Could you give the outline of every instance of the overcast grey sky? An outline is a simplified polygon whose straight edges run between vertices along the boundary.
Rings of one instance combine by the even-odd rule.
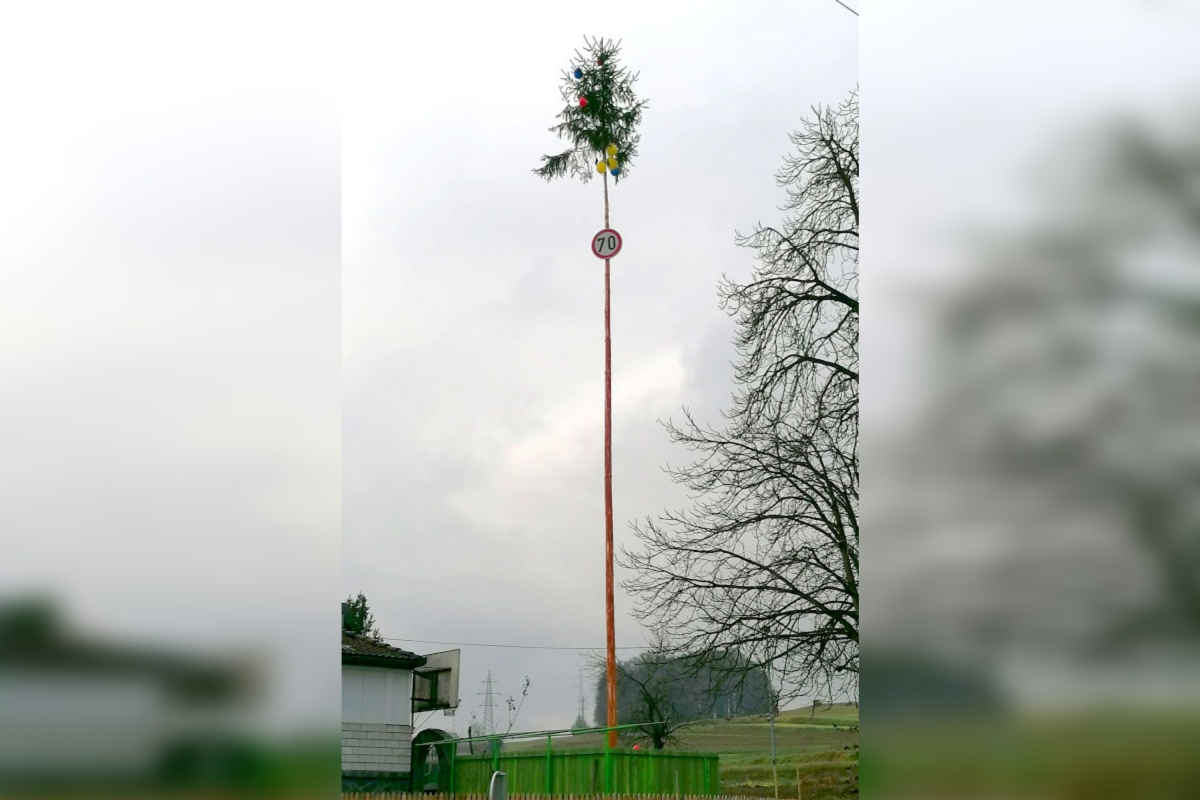
[[[870,535],[862,573],[870,611],[864,637],[875,645],[971,653],[962,630],[986,631],[973,654],[1016,696],[1045,710],[1047,702],[1138,702],[1194,696],[1195,651],[1181,648],[1166,658],[1143,658],[1136,669],[1113,668],[1120,642],[1103,656],[1085,649],[1062,658],[1104,616],[1133,597],[1170,597],[1156,571],[1110,484],[1088,496],[1078,490],[1088,469],[1162,489],[1179,470],[1155,437],[1180,441],[1161,375],[1194,374],[1194,339],[1142,296],[1195,297],[1195,230],[1174,227],[1168,204],[1112,169],[1112,154],[1096,147],[1121,141],[1130,128],[1154,131],[1152,153],[1165,141],[1196,142],[1196,98],[1200,96],[1200,9],[1193,2],[1112,0],[1090,3],[934,1],[921,3],[867,3],[862,33],[864,174],[868,225],[863,253],[867,313],[861,335],[867,372],[863,401],[863,523]],[[965,287],[992,302],[978,316],[991,349],[978,348],[958,362],[938,359],[947,349],[930,323],[959,302]],[[969,444],[951,433],[972,430],[995,436],[971,458],[947,458],[945,470],[922,482],[914,462]],[[991,445],[1007,439],[1021,468],[971,484]],[[974,381],[979,405],[960,407],[960,427],[939,415],[934,436],[917,422],[947,408],[947,397]],[[1045,369],[1070,335],[1083,346],[1071,360],[1095,371]],[[1055,624],[1058,647],[1005,645],[1003,636],[1026,643]],[[1090,267],[1114,289],[1091,296],[1081,289]],[[1061,472],[1040,463],[1047,452],[1066,453]],[[1101,404],[1124,411],[1101,418],[1089,410]],[[1195,443],[1178,448],[1194,461]],[[1055,393],[1054,374],[1069,391]]]
[[[329,10],[291,15],[263,4],[213,2],[202,7],[159,4],[6,4],[0,11],[0,90],[5,120],[0,131],[0,451],[1,600],[24,591],[50,592],[63,603],[70,626],[104,639],[212,652],[253,646],[270,656],[271,724],[331,724],[339,710],[334,603],[339,577],[340,398],[339,393],[339,75]]]
[[[199,644],[264,643],[281,661],[277,709],[331,726],[339,715],[334,595],[366,590],[387,636],[436,640],[597,647],[603,642],[601,460],[601,270],[586,244],[602,220],[599,184],[541,183],[529,171],[560,144],[546,131],[559,107],[558,74],[585,34],[619,37],[649,104],[640,163],[613,195],[613,222],[627,242],[614,264],[615,474],[618,542],[629,541],[627,521],[682,501],[658,467],[684,455],[670,449],[657,422],[687,403],[711,420],[728,395],[731,323],[714,304],[718,275],[747,276],[752,257],[734,246],[733,230],[776,218],[775,172],[788,148],[786,136],[812,104],[837,102],[857,81],[859,19],[829,0],[768,3],[468,4],[447,8],[310,6],[216,1],[203,4],[5,4],[0,22],[0,72],[6,123],[0,127],[0,443],[0,529],[7,533],[0,582],[6,591],[51,588],[85,628],[126,638]],[[1105,113],[1170,108],[1197,92],[1196,5],[1180,1],[893,3],[862,3],[867,220],[866,417],[890,410],[921,355],[918,317],[888,294],[893,282],[956,265],[956,238],[974,224],[1043,213],[1018,184],[1036,158],[1055,157],[1059,130],[1094,125]],[[491,667],[503,698],[529,674],[533,688],[519,727],[569,724],[575,709],[575,652],[464,649],[463,717],[477,706],[482,676]],[[643,642],[619,594],[619,645]],[[879,551],[866,560],[886,573],[898,564]]]
[[[862,51],[863,81],[862,104],[864,194],[868,196],[868,227],[863,249],[864,264],[871,264],[863,292],[872,310],[864,319],[863,335],[867,374],[862,402],[867,443],[881,422],[903,427],[913,410],[914,394],[932,385],[919,367],[926,353],[922,327],[926,317],[901,300],[897,290],[941,288],[964,274],[962,256],[975,244],[970,237],[985,229],[1019,224],[1046,215],[1044,176],[1051,165],[1075,167],[1071,139],[1120,118],[1160,115],[1196,93],[1200,72],[1200,50],[1190,45],[1200,24],[1200,11],[1195,4],[1173,0],[1105,0],[1093,3],[1045,3],[1034,0],[971,3],[937,0],[899,4],[876,0],[863,4]]]
[[[752,253],[734,246],[734,232],[777,219],[782,193],[773,183],[793,130],[812,105],[840,102],[857,82],[857,18],[831,0],[798,2],[700,3],[524,4],[517,24],[510,6],[478,4],[465,25],[461,7],[441,5],[365,15],[352,26],[355,40],[343,108],[343,590],[367,593],[385,636],[439,641],[587,647],[603,646],[603,267],[587,246],[604,221],[601,183],[541,182],[530,171],[562,144],[547,131],[560,107],[559,76],[585,34],[623,40],[622,63],[642,74],[637,89],[647,100],[640,157],[628,179],[611,189],[613,225],[624,235],[624,250],[613,262],[614,499],[616,544],[630,543],[628,521],[680,504],[684,498],[659,468],[687,455],[670,447],[657,420],[676,415],[685,404],[712,420],[729,395],[732,323],[715,304],[720,274],[744,278],[752,269]],[[532,688],[516,729],[570,726],[575,714],[578,652],[463,647],[460,730],[479,709],[486,670],[496,678],[499,708],[528,674]],[[641,646],[646,635],[629,616],[630,600],[617,589],[617,645]],[[422,653],[444,647],[400,642]],[[439,714],[427,723],[450,726]]]

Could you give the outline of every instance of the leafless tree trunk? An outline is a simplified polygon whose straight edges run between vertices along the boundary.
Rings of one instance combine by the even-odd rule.
[[[777,176],[787,194],[786,215],[779,227],[758,226],[738,243],[756,251],[758,263],[752,280],[743,285],[725,279],[721,288],[723,305],[737,320],[735,394],[721,427],[700,426],[686,409],[684,425],[668,424],[671,439],[695,453],[693,463],[670,474],[694,493],[693,507],[633,526],[641,547],[623,550],[621,562],[635,574],[623,585],[638,598],[635,614],[690,653],[738,652],[749,658],[749,667],[770,667],[795,694],[832,694],[858,678],[858,215],[858,105],[856,92],[837,108],[820,108],[790,137],[796,149]]]
[[[653,749],[660,750],[676,741],[675,732],[686,723],[672,706],[673,663],[675,656],[663,638],[658,636],[647,651],[631,660],[617,663],[617,676],[623,702],[618,706],[622,724],[641,724],[637,731],[650,740]],[[604,676],[607,662],[602,654],[593,654],[589,660],[589,670],[599,676]],[[625,699],[631,696],[633,700],[631,705]]]

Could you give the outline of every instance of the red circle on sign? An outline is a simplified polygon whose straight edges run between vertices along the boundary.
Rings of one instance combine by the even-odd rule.
[[[602,229],[593,238],[591,247],[594,255],[599,258],[606,259],[614,257],[620,252],[623,242],[619,233],[614,229]]]

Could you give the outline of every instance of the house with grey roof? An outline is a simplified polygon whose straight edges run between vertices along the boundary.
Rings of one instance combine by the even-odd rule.
[[[341,745],[343,792],[412,791],[414,714],[419,712],[454,708],[458,706],[457,687],[459,650],[423,656],[358,633],[342,630],[342,722]]]

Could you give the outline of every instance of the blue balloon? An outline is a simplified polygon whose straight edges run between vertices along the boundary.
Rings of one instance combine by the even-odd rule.
[[[578,69],[575,69],[573,74],[576,79],[580,79],[582,76],[582,70],[577,68]]]
[[[618,177],[621,173],[621,171],[619,167],[615,167],[610,170],[611,174],[615,177]]]

